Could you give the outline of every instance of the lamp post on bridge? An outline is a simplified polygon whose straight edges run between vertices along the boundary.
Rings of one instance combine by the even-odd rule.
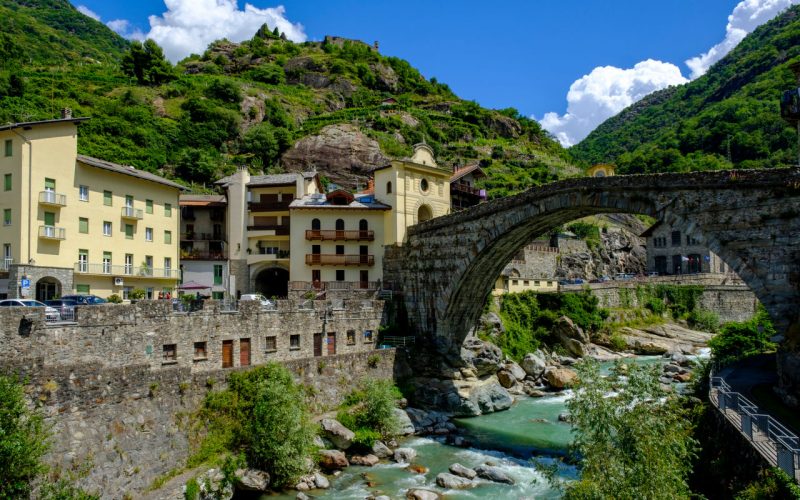
[[[785,91],[782,95],[780,105],[781,117],[796,127],[798,136],[798,166],[800,166],[800,60],[788,66],[795,75],[798,87],[794,89]]]

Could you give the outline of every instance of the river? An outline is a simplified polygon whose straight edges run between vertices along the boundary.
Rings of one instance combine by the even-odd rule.
[[[571,439],[570,425],[558,421],[559,414],[565,411],[565,403],[572,391],[566,391],[559,394],[538,398],[518,397],[516,403],[509,410],[467,419],[458,419],[454,422],[463,430],[463,436],[473,445],[466,449],[445,444],[444,438],[412,437],[402,442],[400,446],[414,448],[418,455],[414,463],[429,468],[426,474],[417,474],[408,470],[406,464],[382,463],[373,467],[350,466],[337,477],[331,477],[331,490],[310,492],[314,498],[362,500],[370,496],[386,495],[392,498],[405,498],[405,492],[410,488],[423,488],[446,494],[448,499],[489,498],[521,499],[526,498],[561,498],[559,491],[551,487],[541,472],[536,469],[531,459],[552,463],[554,458],[565,454]],[[437,486],[435,480],[438,473],[447,472],[449,466],[456,462],[471,468],[489,462],[499,467],[516,481],[514,486],[479,480],[479,486],[470,490],[445,490]],[[558,471],[559,478],[572,479],[577,477],[576,467],[562,465]],[[643,364],[662,363],[663,358],[649,356],[636,358],[635,362]],[[294,494],[263,497],[263,499],[294,498]],[[608,370],[613,363],[603,363],[603,369]]]

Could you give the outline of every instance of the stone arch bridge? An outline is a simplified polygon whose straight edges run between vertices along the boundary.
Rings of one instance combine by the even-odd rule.
[[[784,333],[798,334],[800,305],[800,168],[785,169],[724,171],[570,179],[534,188],[517,195],[493,201],[410,227],[405,245],[388,248],[384,262],[384,279],[392,284],[405,304],[410,325],[416,334],[433,343],[441,354],[457,354],[464,339],[477,322],[486,299],[498,275],[519,249],[533,238],[567,222],[592,214],[615,213],[645,214],[665,221],[698,238],[737,272],[768,310],[778,330]]]

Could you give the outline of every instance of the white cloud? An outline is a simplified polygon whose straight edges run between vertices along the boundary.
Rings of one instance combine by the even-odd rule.
[[[84,5],[78,5],[76,8],[79,12],[95,20],[100,21],[100,16]]]
[[[278,27],[279,31],[284,32],[289,40],[300,42],[307,40],[303,25],[290,22],[285,16],[285,9],[282,5],[277,7],[261,9],[246,3],[243,10],[239,9],[237,0],[165,0],[167,11],[159,16],[149,15],[150,30],[145,37],[154,39],[163,49],[167,58],[175,62],[193,53],[202,53],[210,42],[224,38],[237,42],[251,38],[262,24],[267,23],[271,28]]]
[[[713,46],[706,52],[698,56],[689,59],[685,61],[691,72],[691,79],[695,79],[704,74],[713,64],[721,59],[737,45],[748,34],[757,27],[775,17],[784,10],[792,5],[800,3],[800,0],[741,0],[736,6],[728,17],[725,37],[723,41]]]
[[[551,133],[566,147],[573,145],[585,137],[602,122],[654,91],[687,82],[678,67],[670,63],[649,59],[638,63],[633,68],[623,69],[611,66],[598,67],[572,84],[567,96],[568,105],[567,112],[563,115],[553,112],[546,113],[540,121],[542,126]]]
[[[125,38],[142,41],[146,39],[146,35],[138,28],[133,28],[128,20],[122,19],[117,19],[107,22],[106,24],[109,28]]]

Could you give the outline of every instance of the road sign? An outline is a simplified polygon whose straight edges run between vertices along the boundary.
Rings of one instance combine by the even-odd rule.
[[[24,288],[30,288],[30,279],[24,278],[21,281],[21,287]]]

